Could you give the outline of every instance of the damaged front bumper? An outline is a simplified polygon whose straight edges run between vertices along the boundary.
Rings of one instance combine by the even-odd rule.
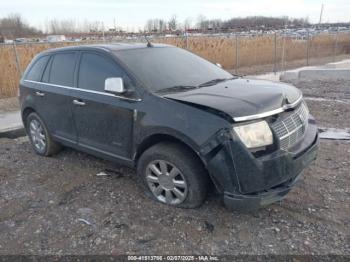
[[[310,119],[307,132],[306,132],[303,140],[295,147],[288,151],[278,150],[270,154],[260,157],[255,157],[248,151],[234,141],[226,141],[225,144],[209,162],[207,167],[218,189],[223,195],[225,206],[231,210],[239,210],[243,211],[257,209],[283,199],[297,182],[306,167],[310,165],[317,157],[318,141],[318,137],[317,128],[314,121]]]
[[[247,195],[240,194],[224,193],[224,203],[227,208],[231,210],[235,210],[246,211],[258,209],[262,207],[266,206],[278,201],[282,200],[297,183],[300,177],[304,173],[302,172],[295,178],[275,188],[263,191],[258,193],[252,194],[245,194]]]

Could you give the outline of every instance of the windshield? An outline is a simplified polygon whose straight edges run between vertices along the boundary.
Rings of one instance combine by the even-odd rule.
[[[232,75],[219,67],[200,57],[180,48],[169,47],[156,48],[147,48],[117,51],[114,53],[147,87],[151,92],[160,92],[165,89],[168,89],[173,87],[190,86],[196,87],[204,83],[217,79],[221,79],[232,78]],[[184,91],[184,88],[179,88],[178,91]]]

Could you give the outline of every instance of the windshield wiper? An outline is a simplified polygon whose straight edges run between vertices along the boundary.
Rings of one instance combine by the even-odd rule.
[[[211,80],[206,82],[199,85],[198,87],[202,87],[214,85],[218,83],[234,79],[237,77],[232,77],[230,78],[220,78]]]
[[[157,91],[157,93],[161,93],[174,92],[188,90],[199,88],[197,86],[187,85],[175,85],[177,86],[168,87]]]

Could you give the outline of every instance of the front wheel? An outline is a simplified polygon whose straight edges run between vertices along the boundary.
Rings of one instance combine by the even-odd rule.
[[[147,194],[156,200],[162,203],[184,208],[193,208],[202,204],[205,199],[209,181],[207,172],[198,158],[190,150],[183,146],[172,143],[160,143],[150,148],[143,153],[138,162],[138,168],[137,170]]]

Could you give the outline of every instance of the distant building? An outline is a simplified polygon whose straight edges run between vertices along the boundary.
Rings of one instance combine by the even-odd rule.
[[[49,35],[51,36],[47,36],[46,40],[49,42],[59,42],[66,41],[66,37],[63,35]]]

